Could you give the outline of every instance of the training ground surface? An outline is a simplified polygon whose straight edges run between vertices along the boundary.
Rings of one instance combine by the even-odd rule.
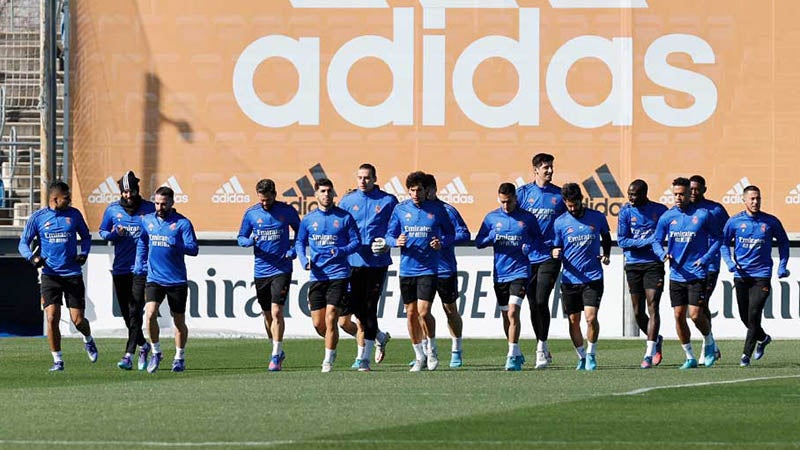
[[[677,341],[664,342],[664,363],[651,370],[638,369],[645,343],[638,340],[599,341],[597,372],[575,372],[575,354],[567,340],[551,342],[555,365],[545,370],[532,370],[534,343],[523,340],[523,349],[529,361],[519,373],[503,372],[507,344],[499,340],[467,340],[464,344],[465,368],[448,368],[450,339],[439,339],[441,366],[436,372],[409,373],[406,364],[413,356],[408,340],[394,339],[389,345],[386,360],[369,374],[349,370],[355,354],[354,340],[342,340],[333,373],[319,373],[324,348],[321,340],[291,340],[284,343],[287,356],[282,373],[266,372],[268,352],[264,341],[248,339],[189,339],[186,373],[169,373],[174,347],[165,344],[165,358],[158,374],[118,370],[116,364],[122,354],[123,340],[99,339],[100,360],[91,365],[79,339],[64,339],[65,372],[48,374],[51,359],[45,339],[0,338],[0,448],[266,448],[485,449],[548,448],[614,449],[621,448],[730,448],[751,449],[800,448],[800,341],[773,341],[764,358],[748,368],[738,367],[742,341],[720,341],[723,360],[713,367],[683,371],[676,369],[684,359]]]

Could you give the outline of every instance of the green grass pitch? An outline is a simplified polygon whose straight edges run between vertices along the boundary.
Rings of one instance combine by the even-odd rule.
[[[645,448],[661,449],[710,448],[759,449],[800,448],[800,341],[773,341],[765,357],[748,368],[738,367],[742,341],[720,341],[723,358],[715,367],[683,371],[676,369],[684,358],[676,341],[665,342],[662,366],[649,370],[638,369],[645,343],[640,340],[601,340],[598,349],[598,372],[575,372],[576,354],[565,339],[551,342],[555,364],[546,370],[534,371],[530,360],[518,374],[502,371],[507,344],[499,340],[465,340],[463,369],[448,369],[450,339],[439,339],[442,366],[436,372],[410,373],[406,364],[413,356],[407,340],[394,339],[389,345],[386,360],[369,374],[349,370],[356,350],[352,339],[342,341],[333,373],[320,374],[323,346],[322,340],[289,340],[284,344],[287,355],[283,373],[266,372],[268,352],[263,339],[190,339],[187,349],[187,372],[178,375],[168,371],[174,348],[165,344],[165,360],[159,373],[127,372],[115,367],[124,346],[121,339],[99,339],[100,360],[91,365],[79,339],[64,339],[65,372],[47,373],[51,360],[45,339],[0,338],[0,448],[115,448],[285,448],[464,449],[572,448],[589,449]],[[522,341],[529,360],[535,359],[532,341]]]

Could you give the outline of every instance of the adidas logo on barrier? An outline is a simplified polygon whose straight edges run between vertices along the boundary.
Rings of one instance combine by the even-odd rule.
[[[799,184],[793,188],[785,198],[785,203],[791,205],[796,205],[800,204],[800,184]]]
[[[162,187],[167,187],[171,188],[174,192],[174,200],[175,204],[179,204],[188,203],[189,199],[189,195],[184,193],[182,189],[175,176],[173,175],[168,178],[166,182],[159,186]],[[150,200],[154,200],[155,196],[154,193]]]
[[[744,188],[750,185],[750,183],[747,177],[743,177],[740,181],[735,184],[731,189],[730,188],[724,197],[723,195],[722,202],[725,204],[743,204],[743,194]]]
[[[384,184],[383,189],[384,191],[393,195],[397,198],[399,202],[405,201],[410,198],[402,183],[398,177],[396,175],[390,179],[390,181]]]
[[[609,167],[605,164],[595,169],[595,174],[583,181],[582,185],[588,197],[583,200],[585,206],[596,210],[605,215],[618,216],[620,210],[624,203],[624,195],[615,178],[611,173]],[[623,199],[623,201],[614,201],[611,199]],[[605,195],[601,189],[600,184],[604,188]],[[600,185],[596,182],[599,181]]]
[[[106,203],[110,204],[118,199],[121,193],[117,183],[110,175],[103,181],[102,181],[98,187],[94,189],[88,197],[88,202],[93,204],[102,203]]]
[[[245,193],[245,192],[237,177],[238,176],[232,176],[229,181],[225,182],[212,196],[212,203],[248,203],[251,201],[249,195]]]
[[[292,197],[298,199],[293,201],[287,201],[287,203],[296,209],[301,216],[318,208],[318,204],[314,197],[315,193],[314,184],[306,174],[295,182],[297,190],[293,187],[287,190],[283,193],[283,197]],[[314,182],[328,177],[320,163],[318,163],[309,169]],[[336,197],[335,189],[332,196]]]
[[[441,190],[437,194],[440,199],[451,204],[470,204],[474,203],[474,196],[470,195],[467,190],[460,177],[461,176],[457,176]]]
[[[671,189],[669,188],[664,191],[664,192],[660,198],[659,197],[659,202],[669,207],[669,206],[673,206],[675,203],[674,196]]]

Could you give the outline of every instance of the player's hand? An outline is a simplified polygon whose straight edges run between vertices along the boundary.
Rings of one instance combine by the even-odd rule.
[[[705,266],[705,264],[702,259],[700,259],[696,260],[692,265],[694,267],[701,267]]]
[[[441,247],[441,242],[439,238],[435,236],[431,239],[429,246],[435,250],[440,250],[442,246]]]
[[[43,266],[44,266],[46,259],[41,257],[37,255],[30,259],[30,263],[32,264],[34,268],[39,268]]]
[[[554,248],[551,250],[551,254],[552,258],[557,260],[561,258],[561,254],[562,250],[561,248]]]
[[[309,261],[305,266],[305,270],[311,270],[311,264]]]
[[[666,254],[664,257],[663,261],[666,262],[671,261],[673,259],[671,254]]]
[[[116,233],[120,236],[126,236],[129,234],[127,230],[121,225],[117,225],[116,228]]]
[[[531,245],[526,243],[525,243],[521,245],[521,250],[523,254],[527,255],[530,253],[531,249]]]
[[[406,244],[408,239],[406,235],[405,234],[401,234],[397,239],[397,247],[404,247]]]
[[[610,264],[610,260],[609,256],[605,255],[601,255],[598,257],[602,264],[604,265],[608,265]]]
[[[75,262],[79,265],[81,266],[85,264],[87,260],[87,255],[83,254],[78,254],[75,258]]]
[[[337,248],[334,247],[330,249],[330,253],[332,257],[334,257],[339,253]]]
[[[738,264],[734,263],[730,263],[732,264],[728,264],[728,269],[730,273],[735,273],[741,269],[741,268]]]
[[[790,272],[788,269],[782,268],[784,269],[779,268],[778,271],[778,277],[781,278],[785,278],[790,276]]]
[[[379,237],[374,239],[371,245],[371,250],[373,254],[381,254],[386,253],[389,249],[384,238]]]

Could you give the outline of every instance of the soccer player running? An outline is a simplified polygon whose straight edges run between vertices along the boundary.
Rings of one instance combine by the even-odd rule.
[[[154,196],[155,212],[144,216],[142,220],[142,229],[137,243],[136,264],[135,273],[146,265],[147,271],[145,290],[145,321],[153,353],[147,367],[147,373],[155,373],[158,369],[163,356],[159,338],[158,309],[166,296],[175,328],[174,340],[176,349],[171,371],[182,373],[185,369],[185,348],[188,337],[185,315],[188,292],[188,281],[184,255],[194,256],[198,254],[199,248],[195,232],[190,220],[174,209],[174,192],[170,187],[162,186],[157,189]]]
[[[568,315],[570,335],[578,357],[578,364],[576,370],[593,370],[597,368],[596,349],[599,333],[598,313],[604,288],[602,265],[608,265],[610,261],[611,241],[608,223],[604,215],[583,205],[583,196],[579,186],[574,183],[567,183],[562,188],[562,194],[568,214],[563,214],[556,219],[553,227],[554,235],[552,257],[563,261],[561,290],[564,313]],[[580,325],[582,311],[587,324],[587,337],[588,345],[584,349],[584,340]]]
[[[771,292],[770,280],[773,266],[772,253],[773,239],[777,244],[780,258],[777,273],[779,278],[789,277],[790,273],[787,269],[789,254],[789,240],[782,224],[775,216],[761,211],[761,196],[759,187],[751,185],[744,188],[743,197],[745,210],[731,217],[725,225],[723,235],[722,256],[733,275],[740,319],[748,329],[739,366],[748,367],[753,356],[757,361],[763,357],[766,346],[771,342],[771,338],[763,329],[761,323],[765,303]],[[730,249],[731,245],[734,250],[732,255]]]
[[[667,210],[667,206],[648,200],[648,184],[640,178],[632,182],[628,189],[629,203],[623,206],[618,217],[618,246],[624,250],[625,271],[636,322],[642,332],[647,336],[646,351],[640,366],[643,370],[661,364],[663,339],[660,333],[660,301],[663,290],[665,273],[663,261],[652,250],[652,238],[659,219]]]
[[[331,372],[336,356],[339,335],[338,330],[338,319],[340,303],[347,289],[350,266],[347,259],[362,244],[353,218],[349,213],[333,204],[333,183],[328,179],[322,178],[315,182],[315,194],[319,207],[305,216],[302,220],[296,237],[295,248],[301,264],[306,270],[310,270],[310,283],[308,293],[312,322],[317,331],[325,340],[325,355],[322,364],[322,373]],[[310,258],[306,253],[310,248]]]
[[[360,235],[360,244],[355,252],[350,255],[348,260],[351,267],[349,301],[358,319],[358,352],[355,365],[359,371],[369,371],[373,348],[376,350],[375,360],[379,364],[385,356],[385,346],[390,338],[389,334],[381,332],[378,328],[378,304],[384,288],[388,268],[391,264],[390,247],[386,245],[385,237],[391,215],[398,202],[395,196],[379,189],[375,184],[377,180],[376,169],[372,164],[365,163],[359,166],[357,173],[357,189],[347,195],[339,202],[339,207],[348,212],[354,219]]]
[[[519,345],[520,329],[520,310],[528,283],[530,267],[527,252],[541,241],[537,220],[532,214],[518,207],[515,188],[512,183],[502,183],[498,190],[498,202],[502,206],[486,215],[476,236],[475,244],[478,249],[493,246],[494,256],[494,267],[493,276],[494,288],[499,308],[502,313],[504,329],[508,343],[508,350],[505,371],[520,371],[525,360]]]
[[[689,178],[690,182],[690,201],[699,208],[706,209],[711,216],[714,225],[717,229],[720,236],[724,226],[729,217],[725,208],[719,203],[706,198],[705,194],[707,190],[706,181],[701,175],[694,175]],[[710,328],[712,325],[712,315],[710,309],[710,302],[717,283],[720,269],[721,255],[719,250],[714,253],[709,261],[706,284],[706,301],[703,307],[703,311],[708,319]],[[715,341],[714,351],[716,360],[721,359],[721,353]],[[705,347],[704,347],[699,360],[699,364],[703,364],[705,360]]]
[[[426,174],[425,179],[426,199],[443,207],[447,213],[455,232],[453,245],[441,249],[438,267],[437,292],[442,302],[443,308],[447,318],[449,330],[452,338],[450,368],[463,367],[463,353],[462,342],[463,322],[456,303],[459,291],[458,287],[457,264],[455,252],[455,245],[470,240],[470,232],[468,227],[455,207],[437,198],[437,184],[434,175]],[[435,329],[435,319],[431,313],[432,303],[420,300],[419,306],[421,319],[427,323]]]
[[[532,213],[537,219],[543,238],[543,245],[532,249],[529,256],[531,274],[527,292],[531,313],[531,322],[538,342],[535,368],[540,369],[546,368],[553,360],[547,343],[551,316],[549,306],[549,299],[558,277],[561,266],[560,260],[551,257],[551,250],[554,236],[553,229],[554,220],[566,211],[563,201],[560,188],[552,184],[554,168],[554,156],[544,153],[539,153],[532,158],[534,181],[517,189],[517,197],[520,207]]]
[[[421,170],[409,174],[405,183],[411,198],[400,203],[393,211],[385,240],[390,247],[401,247],[400,276],[401,294],[407,317],[407,324],[411,341],[415,354],[415,361],[410,370],[412,372],[420,372],[427,362],[427,370],[435,370],[438,366],[438,352],[435,339],[435,330],[428,321],[420,321],[420,308],[417,303],[421,301],[430,305],[436,293],[439,260],[442,247],[452,246],[454,235],[452,223],[446,211],[440,204],[426,200],[425,175]],[[423,339],[427,339],[428,343],[427,355],[423,347]]]
[[[155,211],[154,203],[140,197],[139,180],[132,171],[128,171],[118,181],[120,192],[120,199],[109,205],[105,211],[99,229],[100,236],[114,245],[114,259],[112,269],[112,277],[117,299],[128,333],[125,354],[117,364],[120,369],[129,370],[133,368],[132,359],[138,345],[138,370],[145,370],[150,350],[150,346],[145,339],[142,329],[145,300],[146,266],[134,271],[137,241],[141,232],[142,217]]]
[[[88,357],[94,363],[98,358],[98,350],[91,334],[90,323],[85,317],[85,289],[81,266],[86,262],[91,245],[91,236],[86,223],[80,211],[70,206],[71,196],[69,185],[61,181],[55,181],[48,186],[48,206],[35,212],[29,217],[18,246],[19,253],[36,268],[42,268],[41,277],[41,295],[45,313],[48,341],[54,362],[49,371],[64,371],[64,364],[61,348],[61,335],[59,327],[61,313],[62,297],[66,300],[72,322],[82,335]],[[36,254],[30,249],[34,239],[39,239],[40,253]],[[81,239],[79,253],[77,239],[79,235]]]
[[[237,239],[238,245],[242,247],[253,247],[254,259],[254,283],[268,338],[271,342],[272,350],[268,367],[268,371],[280,371],[284,360],[283,339],[285,327],[284,310],[290,287],[295,249],[290,243],[289,234],[290,227],[297,234],[300,222],[298,212],[286,203],[276,200],[276,190],[274,181],[270,179],[262,179],[255,185],[259,203],[248,208],[243,216]]]
[[[703,311],[703,307],[707,300],[706,293],[707,268],[714,254],[718,251],[721,244],[721,236],[709,212],[690,203],[690,181],[686,178],[678,177],[671,184],[676,205],[663,214],[658,222],[653,239],[653,251],[663,261],[670,261],[670,297],[675,319],[677,334],[687,359],[680,369],[690,369],[699,366],[691,346],[691,332],[687,323],[687,313],[703,336],[706,356],[704,363],[706,367],[712,366],[716,360],[714,352],[715,344],[708,317]],[[662,244],[665,240],[667,245],[666,251]]]

